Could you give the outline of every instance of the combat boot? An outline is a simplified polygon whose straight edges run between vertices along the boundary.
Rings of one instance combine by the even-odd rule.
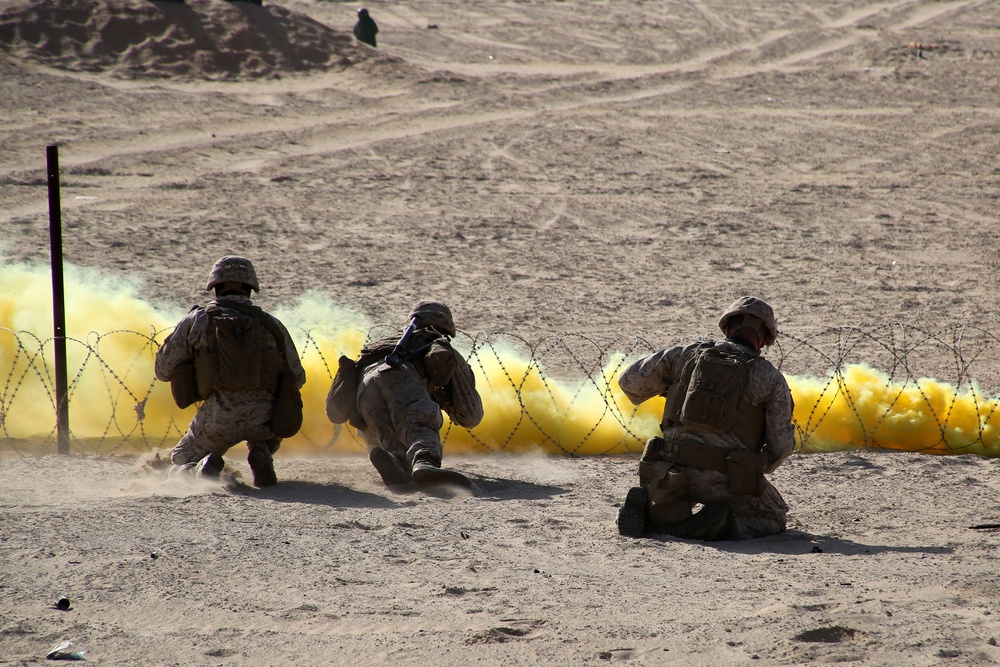
[[[223,471],[225,464],[223,457],[215,453],[211,453],[202,458],[198,463],[196,467],[196,473],[198,477],[207,478],[218,479]]]
[[[164,477],[169,478],[183,476],[194,476],[196,472],[195,468],[199,464],[196,462],[189,462],[191,463],[179,464],[172,464],[165,470]]]
[[[646,532],[646,520],[648,501],[648,491],[642,487],[633,487],[628,491],[625,501],[619,511],[617,522],[618,530],[621,535],[633,537],[640,537]]]
[[[729,520],[730,512],[728,502],[723,500],[706,503],[701,510],[688,518],[673,524],[668,524],[657,528],[657,532],[675,537],[708,541],[716,541],[725,539],[729,526]]]
[[[425,456],[418,456],[413,462],[411,469],[411,479],[418,487],[453,486],[472,488],[472,481],[461,473],[451,470],[440,468],[440,462]]]
[[[411,483],[410,473],[404,462],[382,447],[374,447],[369,453],[369,459],[387,487],[391,489],[407,486]]]
[[[261,488],[273,486],[277,484],[277,479],[273,464],[273,458],[271,453],[267,446],[255,446],[250,449],[247,460],[253,474],[255,487]]]

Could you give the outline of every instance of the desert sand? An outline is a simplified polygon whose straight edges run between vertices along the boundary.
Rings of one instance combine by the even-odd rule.
[[[784,341],[767,353],[786,373],[822,375],[845,357],[836,326],[885,334],[899,323],[945,340],[906,353],[907,375],[961,383],[972,376],[990,397],[1000,393],[996,346],[964,357],[955,327],[995,332],[1000,126],[1000,4],[986,0],[554,2],[384,1],[367,5],[381,29],[377,51],[356,43],[350,34],[358,4],[317,0],[281,3],[1,0],[0,10],[0,217],[5,265],[45,266],[49,256],[44,147],[59,144],[66,262],[134,286],[142,300],[173,318],[204,299],[203,279],[217,257],[236,252],[253,258],[264,288],[256,302],[269,310],[320,297],[380,324],[397,324],[421,297],[446,300],[463,332],[509,332],[529,342],[552,336],[631,337],[659,348],[713,333],[720,310],[740,293],[758,294],[775,305]],[[391,494],[359,451],[324,457],[278,453],[279,487],[255,490],[238,447],[223,483],[161,479],[130,446],[106,455],[35,456],[0,443],[0,664],[39,664],[56,644],[70,640],[93,663],[113,665],[537,664],[764,665],[847,663],[866,665],[974,665],[1000,662],[997,556],[1000,479],[997,458],[867,450],[796,454],[771,476],[791,507],[788,532],[758,541],[712,543],[619,537],[613,518],[635,476],[636,454],[582,457],[457,453],[446,460],[477,483],[474,495]],[[5,311],[3,329],[22,330],[33,313]]]

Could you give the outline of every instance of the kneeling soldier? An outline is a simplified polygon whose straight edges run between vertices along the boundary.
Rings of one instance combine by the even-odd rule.
[[[721,341],[704,340],[658,352],[633,364],[619,377],[619,386],[635,405],[661,394],[667,398],[662,425],[663,437],[648,440],[639,467],[639,486],[631,488],[618,515],[618,529],[622,535],[640,536],[648,532],[702,540],[745,539],[775,534],[785,530],[787,506],[778,492],[765,478],[794,450],[794,432],[791,423],[793,401],[785,378],[771,363],[759,356],[762,348],[775,342],[778,327],[771,306],[756,297],[741,297],[724,312],[718,325],[727,338]],[[700,511],[692,515],[693,506],[703,504]]]

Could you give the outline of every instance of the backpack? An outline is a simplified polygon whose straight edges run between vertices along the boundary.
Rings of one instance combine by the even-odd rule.
[[[243,391],[267,387],[274,393],[275,403],[269,428],[276,436],[284,438],[293,436],[300,430],[303,419],[303,404],[297,380],[288,367],[283,331],[263,310],[255,306],[226,301],[224,306],[247,317],[230,316],[217,302],[210,302],[206,307],[209,317],[210,350],[195,359],[196,376],[199,393],[202,399],[206,398],[216,389]],[[263,350],[265,328],[275,337],[278,350]]]
[[[733,433],[755,452],[763,442],[763,409],[752,405],[742,396],[750,368],[758,356],[748,352],[732,352],[721,350],[709,341],[698,346],[685,365],[680,378],[671,386],[667,395],[664,429],[677,424],[700,431],[715,433]]]
[[[364,429],[366,424],[359,410],[357,399],[364,368],[384,358],[394,351],[399,339],[395,337],[384,337],[364,347],[357,361],[343,355],[339,358],[338,369],[326,399],[326,413],[331,422],[337,424],[348,423],[355,428]],[[429,360],[428,352],[439,346],[441,335],[431,330],[418,330],[409,341],[406,360],[414,365],[420,375],[427,378],[431,369],[425,365],[425,360]],[[443,363],[439,360],[440,354],[436,354],[433,366],[434,379],[449,381],[454,369],[449,373],[447,367],[447,362]]]

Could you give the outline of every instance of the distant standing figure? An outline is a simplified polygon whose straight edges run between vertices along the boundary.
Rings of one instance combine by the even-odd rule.
[[[373,47],[377,47],[377,43],[376,36],[378,32],[378,27],[376,23],[370,16],[366,8],[362,8],[358,10],[358,19],[353,29],[354,36],[360,41]]]

